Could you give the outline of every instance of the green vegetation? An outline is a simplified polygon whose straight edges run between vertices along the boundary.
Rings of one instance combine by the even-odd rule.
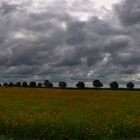
[[[8,140],[10,137],[10,140],[21,139],[26,139],[53,140],[90,140],[99,139],[103,140],[122,139],[130,139],[138,140],[140,137],[140,91],[110,91],[88,90],[70,90],[38,88],[0,88],[0,140]]]
[[[77,88],[82,88],[80,89],[85,88],[85,86],[84,82],[78,82],[76,85]]]
[[[20,88],[18,87],[31,88],[41,88],[43,87],[46,88],[44,87],[49,88],[57,88],[55,87],[54,87],[53,83],[52,83],[48,80],[46,80],[42,83],[36,83],[36,81],[32,81],[29,83],[25,82],[27,81],[23,82],[18,82],[12,83],[14,82],[5,83],[1,84],[0,82],[0,87],[9,88],[7,87],[13,88],[11,87],[18,88],[16,87]],[[126,88],[119,88],[119,83],[118,83],[115,81],[114,81],[109,84],[109,85],[111,89],[124,89],[133,90],[135,86],[136,85],[132,82],[130,82],[126,84]],[[93,81],[92,86],[93,84],[93,89],[98,88],[98,89],[103,88],[103,83],[99,80],[97,79]],[[67,83],[63,81],[62,81],[58,83],[58,87],[61,89],[67,88],[71,88],[72,87],[67,87]],[[75,87],[83,89],[84,88],[89,88],[87,87],[86,87],[84,82],[80,81],[75,85]],[[140,90],[140,88],[138,89],[135,90]]]

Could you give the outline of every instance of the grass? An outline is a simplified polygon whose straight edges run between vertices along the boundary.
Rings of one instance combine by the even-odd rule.
[[[10,88],[0,88],[0,140],[18,140],[22,139],[49,140],[80,140],[80,139],[84,140],[103,139],[101,140],[121,139],[125,139],[136,140],[140,139],[140,91],[110,91],[86,90],[70,90],[48,89]]]

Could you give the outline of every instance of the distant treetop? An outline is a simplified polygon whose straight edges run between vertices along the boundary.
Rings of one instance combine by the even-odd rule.
[[[128,82],[130,83],[126,83],[128,84],[126,85],[128,89],[133,89],[134,87],[134,83],[132,82]]]
[[[119,84],[115,81],[114,81],[110,83],[110,88],[113,89],[118,89],[119,88]]]
[[[95,88],[99,88],[103,87],[102,81],[101,83],[100,81],[96,79],[96,80],[93,81],[93,85]]]

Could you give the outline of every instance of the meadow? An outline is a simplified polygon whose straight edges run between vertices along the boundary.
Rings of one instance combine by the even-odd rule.
[[[20,140],[25,140],[29,139],[33,140],[91,140],[124,139],[140,139],[140,91],[125,91],[89,90],[68,90],[56,89],[34,88],[0,88],[0,140],[8,139],[13,140],[17,139]]]

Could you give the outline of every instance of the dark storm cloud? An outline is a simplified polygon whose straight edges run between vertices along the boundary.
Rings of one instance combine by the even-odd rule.
[[[50,3],[44,2],[41,6],[35,3],[37,1],[11,1],[3,0],[0,4],[0,63],[1,81],[16,81],[20,79],[25,80],[40,80],[49,79],[54,82],[60,80],[73,81],[77,80],[92,81],[92,79],[98,78],[105,81],[110,81],[115,79],[120,80],[124,77],[128,80],[138,80],[139,74],[139,64],[140,56],[139,58],[140,48],[139,50],[140,43],[139,39],[140,31],[136,25],[139,25],[138,9],[140,4],[138,0],[135,0],[135,5],[137,5],[137,10],[135,10],[134,1],[132,5],[130,0],[125,1],[115,5],[114,11],[115,11],[113,16],[102,18],[96,15],[95,9],[91,5],[89,0],[87,4],[91,8],[87,8],[85,2],[79,0],[69,7],[67,2],[63,0]],[[83,20],[85,15],[89,15],[88,20]],[[131,27],[127,25],[135,25]],[[84,9],[85,13],[82,13]]]
[[[125,0],[120,4],[115,6],[115,8],[118,14],[119,18],[123,24],[128,25],[133,25],[140,24],[140,1],[138,0],[132,0],[134,1],[130,0]]]
[[[14,4],[9,1],[9,3],[6,1],[1,1],[0,6],[0,12],[1,16],[5,16],[10,14],[11,13],[15,11],[19,8],[19,5],[15,4]]]

